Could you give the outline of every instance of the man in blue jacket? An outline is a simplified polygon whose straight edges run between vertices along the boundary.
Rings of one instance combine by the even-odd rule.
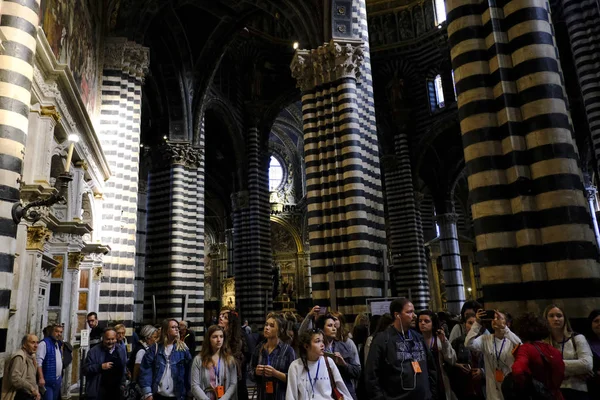
[[[158,343],[148,348],[140,366],[139,386],[142,390],[144,400],[160,400],[176,398],[178,400],[184,400],[190,388],[189,376],[192,358],[187,346],[179,337],[179,322],[174,319],[166,319],[161,326],[161,335]]]
[[[117,346],[116,332],[114,328],[109,327],[104,329],[102,340],[102,345],[93,347],[89,352],[85,360],[83,367],[83,374],[87,377],[86,388],[86,393],[87,399],[94,400],[113,400],[121,398],[121,389],[125,383],[127,358],[125,350],[123,346]]]
[[[38,374],[38,386],[43,387],[45,391],[43,396],[43,400],[58,400],[60,396],[62,381],[63,364],[62,343],[63,325],[55,324],[48,327],[48,335],[39,343],[36,355]]]

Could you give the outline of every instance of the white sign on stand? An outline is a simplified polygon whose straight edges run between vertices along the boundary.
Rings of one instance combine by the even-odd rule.
[[[370,310],[371,316],[378,315],[383,315],[390,312],[389,308],[391,303],[395,298],[376,298],[374,299],[367,299],[367,304]]]
[[[89,347],[89,336],[90,332],[89,329],[82,329],[80,332],[81,337],[80,341],[80,345],[83,349],[85,346],[85,348]]]

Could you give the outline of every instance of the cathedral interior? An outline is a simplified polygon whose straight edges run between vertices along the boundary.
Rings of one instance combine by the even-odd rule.
[[[465,300],[481,299],[489,309],[540,312],[549,303],[559,304],[575,321],[584,319],[592,309],[600,308],[600,282],[597,181],[600,146],[600,7],[596,0],[163,0],[4,0],[0,7],[0,353],[15,351],[26,331],[39,334],[48,323],[65,324],[65,340],[77,343],[88,312],[97,312],[101,323],[122,322],[128,327],[169,317],[189,320],[198,337],[222,306],[237,307],[243,318],[260,325],[268,311],[289,309],[304,313],[314,305],[327,305],[344,313],[351,320],[377,298],[408,296],[418,309],[458,311]]]

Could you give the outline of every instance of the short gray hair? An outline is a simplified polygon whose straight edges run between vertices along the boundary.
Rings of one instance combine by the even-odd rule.
[[[145,340],[149,338],[153,335],[155,334],[155,333],[158,329],[155,327],[151,325],[146,325],[142,327],[140,331],[140,335],[143,340]]]

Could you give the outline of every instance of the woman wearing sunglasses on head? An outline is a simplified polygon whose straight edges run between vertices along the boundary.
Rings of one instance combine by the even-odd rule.
[[[340,395],[345,399],[350,399],[351,397],[335,363],[330,359],[323,356],[325,347],[323,333],[317,330],[313,330],[301,334],[299,340],[299,346],[300,358],[294,361],[289,367],[286,400],[330,400]]]
[[[351,339],[347,339],[344,341],[338,339],[338,329],[336,326],[336,320],[340,320],[331,314],[327,314],[318,318],[316,322],[316,329],[323,331],[325,346],[325,356],[330,358],[334,361],[338,368],[346,386],[353,399],[357,399],[353,380],[359,379],[361,370],[360,360],[355,346]]]

